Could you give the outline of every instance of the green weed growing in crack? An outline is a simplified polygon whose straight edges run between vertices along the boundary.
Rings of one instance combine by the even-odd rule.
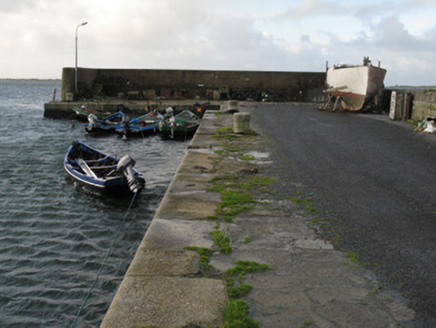
[[[227,270],[226,273],[227,275],[238,276],[243,279],[245,278],[246,273],[261,272],[263,272],[268,270],[271,268],[266,264],[261,264],[254,261],[247,261],[239,260],[241,261],[236,261],[236,266],[232,268]]]
[[[249,307],[246,301],[239,299],[241,297],[248,295],[252,288],[252,286],[244,283],[246,273],[251,272],[262,272],[268,270],[269,266],[265,264],[261,264],[251,261],[237,261],[235,267],[230,269],[225,272],[225,279],[227,283],[228,292],[230,299],[226,306],[225,313],[224,311],[225,320],[224,318],[225,327],[231,328],[242,327],[258,327],[258,322],[249,317]],[[238,285],[236,285],[236,280],[238,280]]]
[[[332,238],[331,242],[334,247],[338,247],[342,240],[341,236],[340,235],[336,233]]]
[[[345,259],[343,263],[354,269],[365,268],[370,270],[373,272],[380,274],[385,274],[388,272],[387,271],[383,269],[382,265],[378,263],[368,262],[362,262],[360,253],[356,252],[349,251],[345,253]],[[378,288],[379,289],[381,289],[380,284]]]
[[[229,254],[231,249],[229,237],[219,230],[219,222],[223,221],[232,222],[238,214],[252,207],[256,202],[253,198],[252,191],[266,191],[272,183],[272,179],[251,174],[227,174],[215,178],[208,182],[212,185],[206,190],[219,193],[222,201],[217,204],[214,215],[207,218],[216,220],[216,230],[211,232],[214,242],[214,246],[219,246],[222,253]],[[225,328],[258,327],[258,322],[249,317],[249,307],[247,303],[239,298],[247,295],[253,289],[250,285],[243,283],[247,272],[260,272],[269,269],[268,265],[247,261],[237,261],[235,267],[226,271],[222,278],[226,281],[230,300],[226,305],[224,313],[224,324]],[[252,161],[254,157],[247,155],[246,145],[250,143],[257,134],[253,130],[243,135],[234,134],[231,127],[216,124],[217,128],[213,137],[220,142],[220,149],[214,152],[215,156],[210,158],[213,168],[213,172],[217,172],[220,165],[226,157],[237,157],[244,161]],[[206,268],[206,273],[211,272],[210,257],[212,253],[207,252],[203,259],[203,263],[200,267]],[[237,143],[244,140],[244,144]]]
[[[381,289],[381,286],[378,286],[369,291],[369,295],[374,295],[378,293]]]
[[[312,322],[309,320],[307,320],[303,322],[300,327],[303,328],[308,328],[312,326]]]
[[[358,268],[361,266],[361,262],[359,260],[359,253],[350,251],[345,254],[345,259],[344,263],[350,267],[353,268]]]
[[[240,298],[248,295],[252,289],[252,286],[244,283],[246,273],[263,272],[269,269],[268,265],[250,261],[236,261],[236,266],[228,270],[224,273],[223,278],[226,281],[228,294],[230,299],[227,303],[224,312],[224,327],[229,328],[238,328],[240,327],[255,328],[259,326],[258,322],[250,317],[250,310],[249,306],[245,300],[241,300]],[[188,246],[183,249],[196,251],[200,254],[199,265],[199,269],[204,277],[210,277],[215,272],[213,267],[210,263],[210,258],[213,253],[212,249],[193,246]],[[211,233],[214,235],[219,235],[220,244],[224,239],[224,245],[228,241],[228,237],[224,237],[225,235],[217,233]]]
[[[302,197],[302,195],[301,194],[297,194],[295,197],[291,197],[291,201],[295,204],[298,204],[303,205],[303,208],[306,212],[311,213],[316,213],[321,212],[319,209],[315,208],[315,207],[312,202],[312,197]]]
[[[237,298],[245,296],[252,290],[252,286],[244,283],[245,277],[248,272],[262,272],[268,270],[269,266],[265,264],[260,264],[256,262],[250,261],[237,261],[235,267],[227,270],[225,273],[225,279],[227,283],[228,293],[230,298]],[[236,277],[237,279],[237,285],[236,282]]]
[[[233,128],[229,126],[221,126],[216,129],[214,134],[212,137],[216,139],[221,139],[226,135],[232,132],[233,130]]]
[[[320,218],[317,218],[310,220],[309,225],[310,227],[314,228],[324,223],[324,220]]]
[[[246,301],[238,299],[234,300],[230,300],[226,305],[224,312],[224,328],[240,328],[242,327],[247,328],[255,328],[259,327],[259,323],[255,320],[249,317],[250,309]]]
[[[220,193],[222,198],[221,202],[217,204],[216,213],[221,217],[227,222],[233,222],[234,217],[245,210],[246,210],[252,207],[248,204],[255,202],[254,201],[249,194],[240,193],[236,191],[228,190],[222,190]]]
[[[252,155],[248,154],[242,154],[241,157],[241,159],[247,161],[251,161],[255,159],[256,158]]]
[[[221,197],[221,202],[217,203],[215,211],[215,215],[204,218],[210,220],[223,220],[227,222],[233,222],[234,217],[245,210],[252,208],[253,204],[258,202],[253,199],[251,192],[254,190],[258,192],[268,192],[273,180],[271,178],[254,175],[236,175],[228,174],[218,177],[216,177],[209,181],[213,185],[206,190],[219,193]]]
[[[198,266],[201,273],[204,277],[209,277],[214,271],[214,269],[212,265],[210,265],[210,257],[213,253],[215,251],[211,250],[213,249],[194,246],[187,246],[183,249],[195,251],[200,255]]]
[[[231,252],[232,248],[230,245],[230,240],[228,236],[220,230],[216,230],[211,232],[212,237],[213,235],[214,246],[219,246],[221,252],[225,254],[229,254]]]
[[[238,190],[234,190],[231,186],[231,180],[227,179],[220,178],[216,178],[211,180],[212,186],[206,190],[210,191],[217,192],[221,195],[221,202],[218,203],[215,210],[217,217],[227,222],[233,222],[234,217],[245,210],[250,208],[255,201],[251,197],[250,193],[246,192],[242,192]]]
[[[313,228],[317,234],[326,238],[330,239],[332,244],[335,248],[339,247],[342,241],[342,238],[340,234],[336,233],[331,224],[325,220],[321,218],[315,218],[309,221],[309,227]]]

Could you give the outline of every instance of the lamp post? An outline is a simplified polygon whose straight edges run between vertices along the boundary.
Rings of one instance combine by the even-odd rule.
[[[87,22],[83,22],[76,27],[75,42],[75,93],[77,93],[78,87],[78,80],[77,76],[78,68],[78,30],[80,26],[83,26],[87,24]]]

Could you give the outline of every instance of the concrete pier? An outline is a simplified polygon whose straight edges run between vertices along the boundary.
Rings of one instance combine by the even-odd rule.
[[[209,157],[215,157],[214,152],[209,150],[208,144],[204,152],[198,151],[205,140],[213,142],[210,138],[214,131],[210,122],[214,122],[215,114],[209,113],[202,118],[202,126],[193,140],[176,174],[169,187],[118,291],[103,322],[101,327],[122,327],[143,326],[166,327],[203,326],[221,326],[223,319],[223,310],[228,299],[225,281],[218,279],[202,278],[198,276],[198,266],[199,256],[197,252],[184,250],[184,246],[195,246],[211,248],[213,244],[210,232],[214,230],[215,222],[203,218],[215,214],[216,203],[220,201],[219,194],[206,192],[208,181],[216,174],[203,172],[199,174],[199,167],[211,168]]]
[[[308,219],[286,195],[279,195],[269,187],[255,188],[251,193],[254,202],[231,221],[219,220],[217,206],[222,200],[221,194],[210,190],[214,178],[235,177],[253,174],[257,181],[267,177],[270,147],[267,142],[267,137],[262,135],[250,136],[235,135],[232,130],[233,115],[209,110],[203,118],[201,125],[190,145],[173,179],[100,327],[224,327],[224,310],[229,298],[222,274],[239,260],[253,261],[266,264],[271,268],[267,271],[246,274],[245,279],[254,289],[244,298],[250,304],[252,317],[263,327],[393,327],[413,319],[414,313],[386,291],[373,292],[378,286],[370,274],[348,264],[344,254],[335,250],[331,244],[318,238],[308,223]],[[186,249],[186,245],[214,249],[210,262],[216,273],[206,278],[199,275],[199,253]],[[232,250],[229,255],[219,251],[210,232],[218,230],[229,237]],[[242,158],[240,154],[256,154],[248,160]],[[240,106],[241,111],[250,112],[250,107]]]

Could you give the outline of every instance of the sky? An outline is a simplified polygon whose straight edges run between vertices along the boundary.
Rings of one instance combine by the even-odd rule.
[[[370,57],[374,66],[379,64],[387,70],[385,86],[406,85],[415,86],[436,85],[436,0],[209,0],[0,0],[0,78],[61,79],[63,67],[75,67],[76,31],[78,38],[78,66],[90,68],[167,69],[290,71],[303,72],[323,72],[326,68],[336,64],[361,64],[364,57]]]

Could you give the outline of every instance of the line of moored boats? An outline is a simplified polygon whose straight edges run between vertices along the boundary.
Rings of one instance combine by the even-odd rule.
[[[70,145],[64,158],[64,168],[71,178],[77,183],[99,194],[119,196],[136,194],[144,189],[146,182],[142,173],[134,169],[135,160],[127,154],[119,159],[96,149],[80,141],[76,140]],[[198,115],[187,109],[182,111],[176,115],[171,107],[167,108],[164,115],[153,109],[146,114],[130,119],[128,110],[121,110],[112,114],[91,112],[85,107],[72,107],[80,119],[89,121],[83,125],[87,133],[117,133],[125,138],[132,136],[143,137],[153,134],[158,133],[165,138],[174,139],[178,138],[186,139],[194,134],[200,123],[201,110]]]
[[[200,116],[187,109],[186,109],[175,115],[174,110],[170,107],[166,108],[164,116],[156,110],[151,110],[147,113],[138,117],[132,118],[129,115],[129,110],[125,109],[119,111],[112,114],[93,112],[89,111],[86,106],[80,107],[72,107],[80,120],[84,118],[89,122],[83,125],[87,133],[117,133],[123,136],[134,136],[143,137],[150,134],[159,133],[164,137],[173,138],[186,138],[193,135],[198,127],[200,120]]]

